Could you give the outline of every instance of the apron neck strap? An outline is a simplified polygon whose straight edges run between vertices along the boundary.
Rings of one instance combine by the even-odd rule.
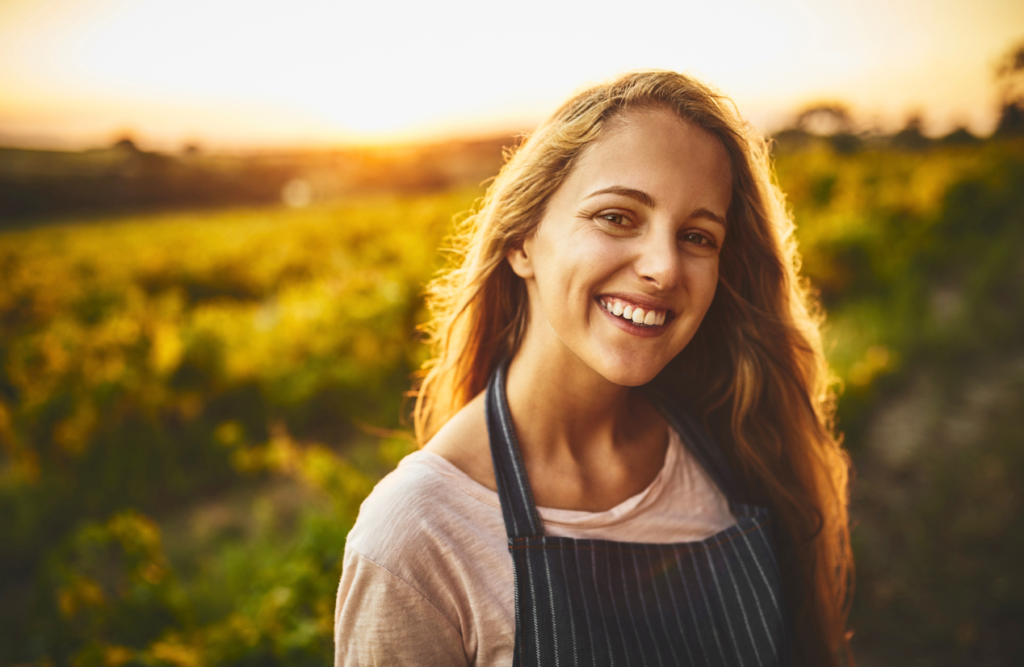
[[[543,528],[533,498],[525,467],[518,444],[506,397],[505,384],[509,360],[503,360],[496,368],[488,384],[485,397],[486,419],[496,483],[508,538],[538,537],[543,535]]]

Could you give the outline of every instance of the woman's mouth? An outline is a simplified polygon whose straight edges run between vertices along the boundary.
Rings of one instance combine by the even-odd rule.
[[[658,327],[663,326],[670,315],[670,311],[666,310],[647,309],[619,298],[602,296],[597,298],[599,305],[611,314],[640,327]]]

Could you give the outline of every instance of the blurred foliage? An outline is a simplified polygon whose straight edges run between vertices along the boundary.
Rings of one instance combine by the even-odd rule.
[[[806,273],[818,289],[829,316],[826,332],[829,357],[844,386],[838,421],[858,470],[852,494],[853,539],[859,575],[852,620],[855,649],[865,665],[1012,665],[1024,661],[1024,514],[1024,313],[1024,143],[1017,141],[916,151],[894,150],[841,154],[824,149],[779,157],[779,179],[795,209]]]
[[[403,393],[425,354],[413,331],[423,316],[420,288],[439,263],[437,249],[454,213],[468,209],[480,190],[425,196],[387,196],[299,209],[267,208],[47,226],[0,235],[0,593],[0,662],[13,664],[148,665],[323,664],[331,660],[333,606],[346,534],[367,492],[413,445],[398,429]],[[1013,664],[1023,659],[1024,560],[1024,450],[1024,292],[1024,143],[990,141],[868,148],[822,141],[793,150],[779,144],[778,177],[794,209],[806,272],[828,310],[827,351],[844,387],[838,420],[860,473],[852,497],[859,579],[852,625],[862,664]]]
[[[355,195],[440,192],[478,183],[496,173],[501,163],[502,149],[512,138],[502,136],[422,145],[367,147],[321,150],[207,154],[194,145],[177,154],[145,151],[126,136],[110,146],[74,152],[0,148],[0,229],[23,225],[27,222],[71,216],[75,217],[215,207],[283,203],[300,206]]]
[[[423,315],[419,289],[437,267],[437,249],[454,213],[470,207],[478,189],[428,197],[371,199],[304,210],[266,209],[46,227],[0,235],[0,516],[3,609],[0,613],[0,662],[48,656],[62,663],[71,656],[134,655],[154,640],[169,642],[166,655],[193,655],[204,664],[220,653],[186,652],[181,628],[196,611],[187,580],[145,590],[146,600],[162,613],[133,614],[134,595],[107,592],[91,574],[77,580],[67,573],[90,570],[102,543],[119,544],[121,513],[127,509],[163,517],[218,499],[231,489],[285,474],[335,500],[317,515],[300,512],[294,519],[304,527],[292,546],[268,529],[253,534],[260,558],[252,563],[252,552],[226,553],[210,567],[235,583],[206,590],[237,595],[224,600],[235,614],[273,604],[249,590],[276,570],[318,572],[333,590],[346,527],[375,478],[397,460],[363,456],[361,472],[352,467],[361,443],[375,442],[359,428],[395,428],[410,373],[421,364],[423,352],[412,331]],[[240,615],[206,638],[229,653],[291,655],[289,647],[224,648],[243,635],[259,642],[280,640],[268,627],[238,627]],[[43,556],[67,551],[52,582],[35,587]],[[295,451],[290,433],[306,442],[346,443],[349,451],[309,445]],[[108,608],[91,627],[77,626],[79,611]],[[291,612],[259,611],[266,624],[278,616],[299,622]],[[313,604],[278,593],[280,605]],[[54,590],[70,601],[57,605]],[[129,571],[106,575],[131,579]],[[159,639],[172,627],[180,634]]]
[[[1024,135],[1024,38],[1007,50],[996,63],[994,72],[996,83],[999,89],[1001,100],[1000,118],[995,132],[996,136],[1019,136]]]

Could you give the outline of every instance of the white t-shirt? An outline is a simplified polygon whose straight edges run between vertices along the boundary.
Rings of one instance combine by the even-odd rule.
[[[348,537],[335,617],[336,666],[376,665],[401,666],[503,665],[512,663],[515,629],[513,570],[498,495],[473,480],[442,457],[421,450],[406,457],[368,496]],[[652,483],[643,491],[605,512],[588,512],[538,507],[545,535],[647,543],[671,543],[702,540],[736,524],[724,497],[682,445],[672,429],[663,467]]]

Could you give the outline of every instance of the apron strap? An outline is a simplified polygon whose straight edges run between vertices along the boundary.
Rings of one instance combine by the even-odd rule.
[[[487,425],[496,483],[507,535],[510,539],[528,537],[539,537],[543,535],[543,528],[532,495],[524,463],[521,455],[507,402],[505,388],[508,360],[503,360],[497,366],[487,386],[485,400]]]
[[[722,451],[704,426],[687,411],[683,407],[669,392],[653,382],[643,386],[644,392],[668,423],[680,436],[685,446],[698,462],[730,503],[743,503],[743,498],[734,473]]]

